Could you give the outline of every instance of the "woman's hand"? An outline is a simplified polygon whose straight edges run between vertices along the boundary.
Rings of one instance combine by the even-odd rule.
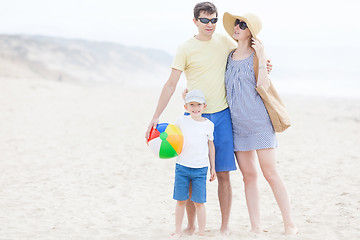
[[[251,47],[254,48],[254,49],[259,60],[259,63],[264,64],[266,64],[267,60],[266,59],[264,48],[264,47],[261,41],[257,39],[253,38],[252,39],[252,43]]]
[[[253,47],[259,60],[259,65],[266,65],[267,73],[269,74],[271,71],[273,66],[270,60],[268,59],[266,59],[265,50],[264,52],[264,47],[261,41],[257,39],[253,38],[252,39],[252,49]]]

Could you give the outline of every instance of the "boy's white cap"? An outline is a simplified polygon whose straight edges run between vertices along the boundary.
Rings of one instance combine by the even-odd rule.
[[[185,99],[185,103],[194,102],[202,103],[206,103],[206,100],[204,95],[202,91],[196,89],[189,91],[186,95]]]

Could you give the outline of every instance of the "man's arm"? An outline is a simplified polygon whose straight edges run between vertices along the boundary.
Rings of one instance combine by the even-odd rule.
[[[182,71],[176,69],[172,69],[171,73],[168,80],[167,81],[163,87],[155,112],[146,132],[145,137],[147,140],[149,137],[149,135],[152,128],[156,128],[157,125],[159,121],[159,118],[169,102],[176,88],[178,82],[180,78]]]

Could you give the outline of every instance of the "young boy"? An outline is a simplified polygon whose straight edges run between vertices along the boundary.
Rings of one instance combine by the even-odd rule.
[[[199,235],[205,235],[206,213],[204,204],[206,201],[206,180],[209,163],[210,161],[210,181],[214,181],[216,177],[215,166],[215,149],[213,139],[214,124],[206,118],[201,116],[206,106],[204,94],[199,90],[191,90],[186,96],[184,108],[190,113],[177,120],[176,124],[182,131],[184,138],[184,143],[182,151],[176,162],[174,192],[173,197],[177,202],[175,214],[175,221],[176,229],[173,237],[180,237],[181,233],[181,229],[186,203],[189,198],[189,186],[191,181],[192,187],[191,200],[195,205],[199,228]]]

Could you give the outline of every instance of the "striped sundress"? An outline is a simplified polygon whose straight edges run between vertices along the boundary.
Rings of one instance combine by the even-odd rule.
[[[225,83],[227,100],[230,110],[232,122],[234,143],[234,151],[247,151],[260,149],[275,148],[277,147],[277,142],[275,132],[264,104],[260,96],[255,89],[256,83],[253,67],[253,61],[254,53],[245,59],[241,60],[233,60],[232,55],[234,51],[229,54],[225,75]]]

